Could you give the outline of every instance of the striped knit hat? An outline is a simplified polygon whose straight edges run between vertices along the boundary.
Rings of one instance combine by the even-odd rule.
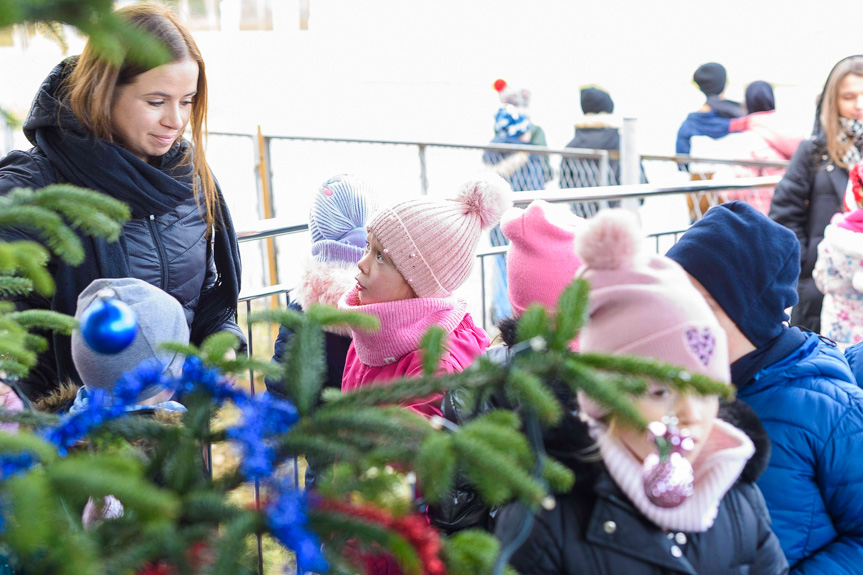
[[[455,199],[439,201],[424,199],[408,200],[383,209],[374,216],[367,228],[379,241],[399,272],[411,286],[418,297],[425,298],[447,297],[464,283],[471,271],[481,232],[494,226],[511,203],[511,188],[501,176],[488,172],[464,183]]]
[[[315,197],[309,214],[309,226],[312,242],[311,250],[314,258],[321,263],[340,263],[353,267],[363,256],[366,240],[366,235],[364,227],[367,217],[377,209],[377,199],[374,191],[369,184],[352,175],[343,174],[333,177],[324,183]]]
[[[496,136],[518,137],[530,130],[532,125],[527,115],[523,114],[515,107],[511,105],[506,105],[498,110],[495,117],[495,123],[494,127]]]

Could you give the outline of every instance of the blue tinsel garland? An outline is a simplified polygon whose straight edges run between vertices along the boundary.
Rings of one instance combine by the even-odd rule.
[[[275,538],[296,553],[297,563],[302,569],[322,573],[327,572],[329,567],[321,552],[318,536],[307,528],[306,495],[288,482],[274,479],[275,451],[270,443],[273,437],[287,432],[299,419],[299,414],[291,402],[275,398],[267,394],[252,396],[228,382],[216,368],[206,367],[199,357],[187,357],[181,378],[172,379],[164,376],[161,363],[149,361],[124,374],[111,395],[101,389],[90,390],[89,400],[80,412],[65,415],[57,425],[42,430],[41,435],[56,446],[59,454],[64,457],[70,448],[103,423],[121,416],[132,406],[143,389],[157,385],[174,390],[177,398],[196,392],[207,393],[217,406],[228,400],[236,404],[242,413],[241,423],[228,429],[227,436],[239,444],[241,453],[240,469],[248,480],[263,480],[273,485],[274,501],[264,509],[266,520]],[[36,462],[29,453],[0,456],[0,481],[29,468]]]
[[[320,542],[316,534],[308,529],[308,518],[306,512],[308,501],[307,494],[296,489],[289,481],[284,480],[274,486],[275,497],[271,504],[265,509],[267,523],[271,530],[272,536],[286,547],[294,550],[298,567],[304,571],[311,571],[317,573],[324,573],[329,570],[329,566],[322,554]]]

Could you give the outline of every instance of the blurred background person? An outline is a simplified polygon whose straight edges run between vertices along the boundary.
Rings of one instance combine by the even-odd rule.
[[[859,162],[863,148],[863,55],[854,55],[839,61],[829,74],[817,104],[812,136],[799,145],[783,178],[777,185],[768,216],[795,232],[801,247],[801,273],[798,285],[799,303],[794,307],[790,322],[817,333],[821,331],[822,294],[818,290],[812,276],[817,257],[817,247],[824,236],[824,231],[834,214],[842,211],[850,167]]]

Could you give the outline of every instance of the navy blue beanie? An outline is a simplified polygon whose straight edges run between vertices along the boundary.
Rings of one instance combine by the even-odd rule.
[[[596,87],[585,87],[580,90],[580,97],[581,107],[584,114],[613,113],[614,105],[609,93]]]
[[[707,97],[721,94],[725,90],[727,77],[725,68],[720,63],[711,62],[701,65],[695,72],[693,78],[694,82]]]
[[[762,81],[755,81],[747,86],[745,93],[745,100],[747,113],[753,113],[767,111],[771,111],[775,109],[775,100],[773,90],[769,83]]]
[[[796,290],[801,267],[799,242],[793,232],[772,220],[744,202],[734,201],[713,207],[682,236],[666,255],[678,263],[705,288],[746,337],[759,349],[781,334],[784,328],[782,322],[789,320],[784,310],[799,302]]]

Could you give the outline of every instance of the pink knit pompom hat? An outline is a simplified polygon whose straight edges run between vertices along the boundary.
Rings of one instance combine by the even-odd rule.
[[[580,332],[581,351],[647,357],[674,364],[724,383],[730,383],[729,359],[726,335],[703,297],[691,283],[683,268],[667,257],[646,253],[642,249],[644,237],[634,214],[622,209],[602,210],[590,220],[576,239],[576,251],[585,263],[577,275],[590,283],[589,321]],[[600,419],[607,411],[579,392],[579,402],[583,413],[593,419]]]
[[[553,311],[562,292],[573,280],[582,262],[574,250],[575,236],[587,221],[572,213],[567,206],[551,204],[542,200],[535,200],[526,209],[512,208],[502,216],[501,230],[511,243],[507,256],[508,295],[515,315],[520,316],[529,305],[536,303],[543,305],[547,310]]]
[[[439,298],[449,296],[466,281],[472,269],[476,248],[482,232],[494,226],[511,203],[512,190],[508,183],[498,175],[488,171],[464,183],[455,199],[445,200],[413,199],[387,207],[375,214],[366,229],[376,237],[400,273],[411,286],[416,296],[424,298]]]

